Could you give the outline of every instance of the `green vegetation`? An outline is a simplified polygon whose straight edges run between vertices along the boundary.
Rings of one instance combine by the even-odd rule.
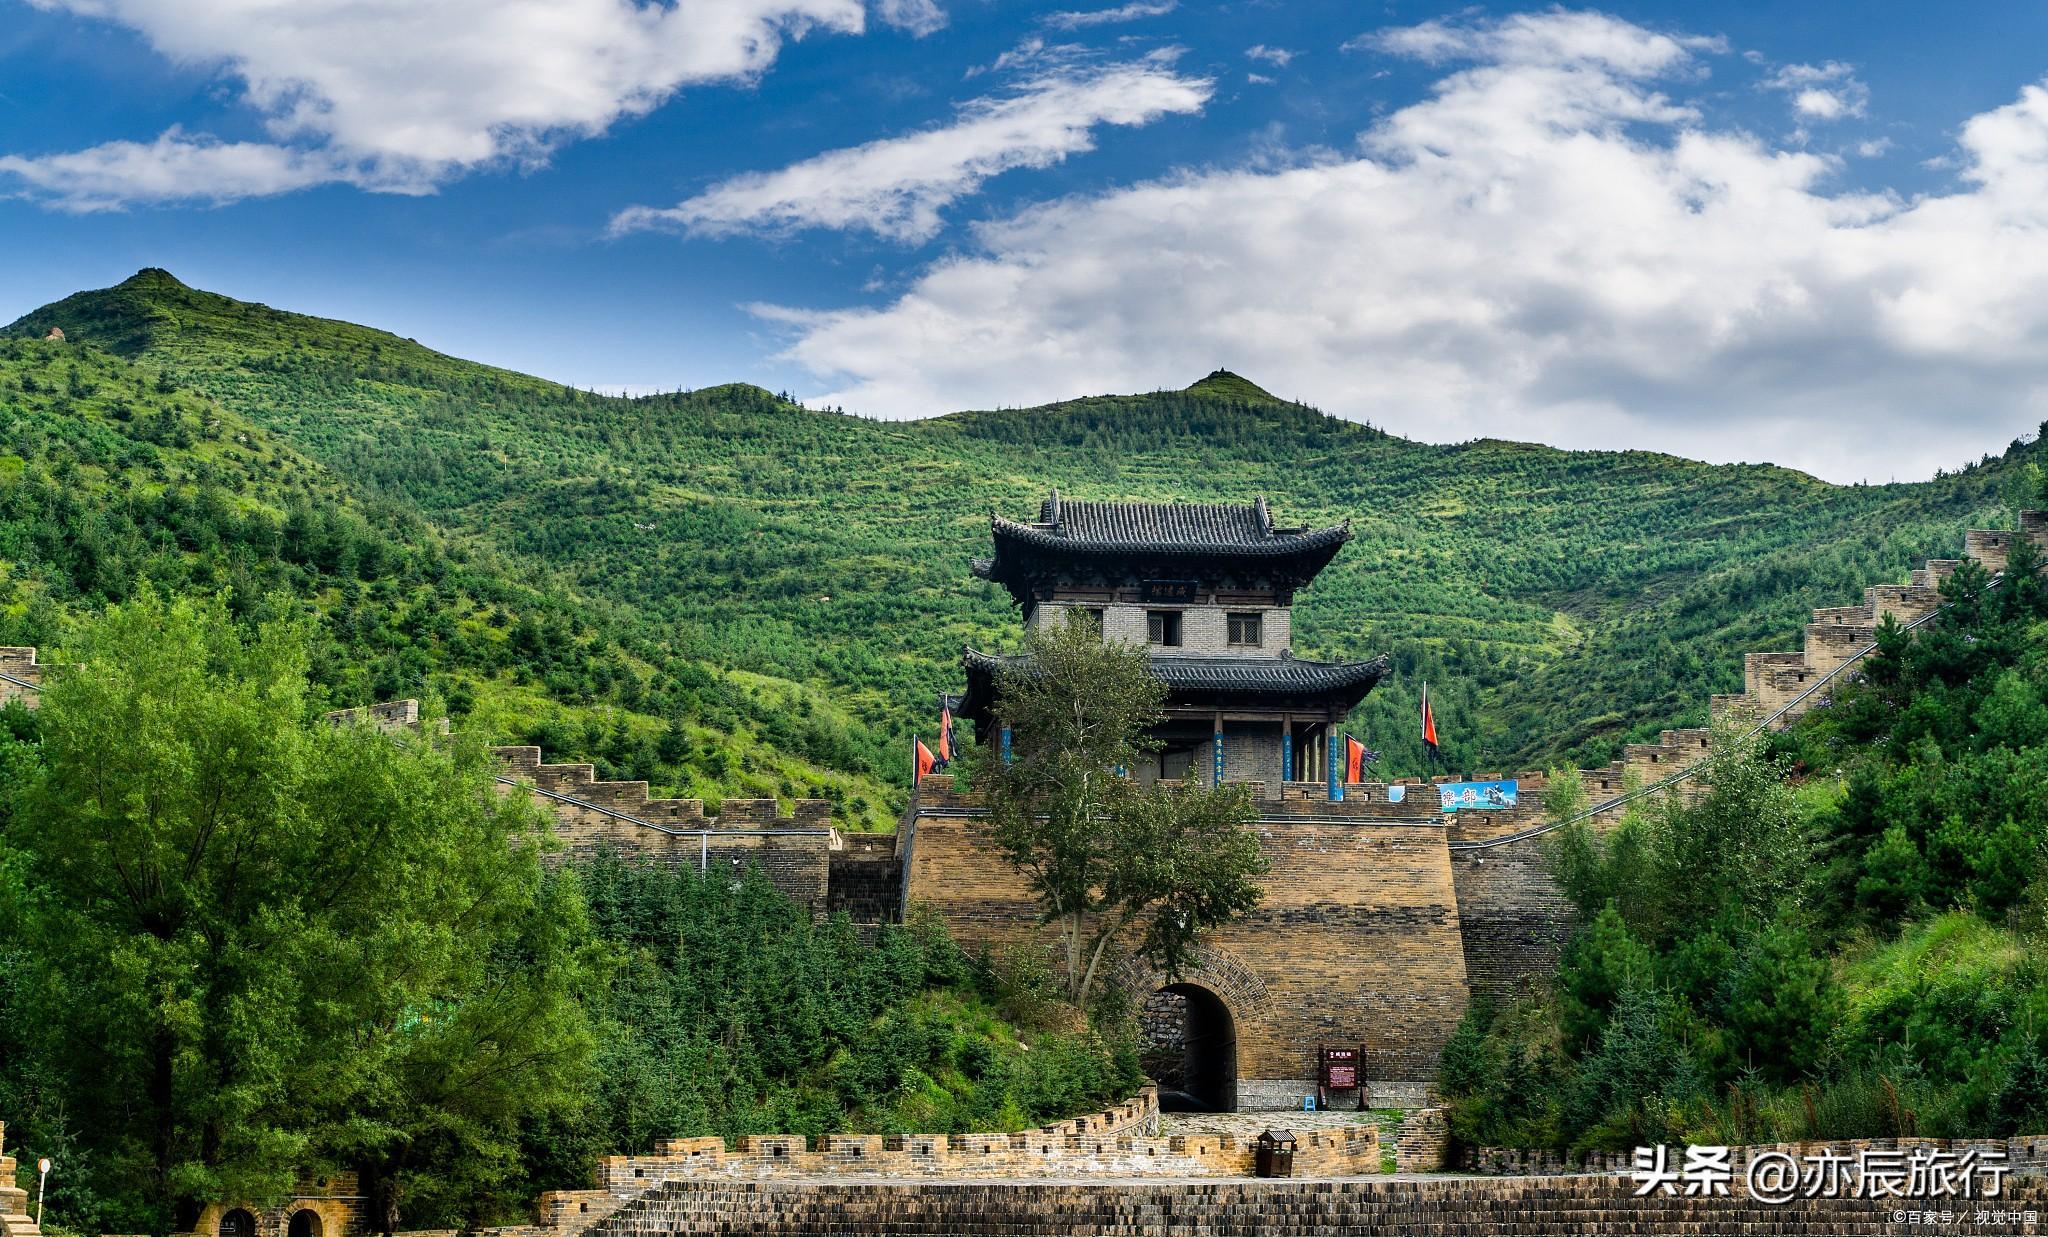
[[[1851,682],[1785,733],[1726,752],[1696,803],[1669,802],[1634,815],[1603,839],[1579,825],[1565,830],[1552,858],[1579,918],[1554,986],[1508,1008],[1473,1010],[1443,1061],[1455,1135],[1469,1144],[1626,1147],[1652,1141],[1725,1143],[1818,1137],[2010,1135],[2048,1130],[2048,980],[2038,963],[2048,939],[2048,597],[2036,552],[2022,542],[1999,589],[1967,563],[1946,583],[1947,615],[1909,634],[1888,623]]]
[[[881,927],[866,945],[843,916],[820,923],[756,872],[738,880],[602,856],[578,872],[600,935],[620,947],[609,995],[598,1016],[600,1089],[581,1119],[547,1131],[538,1142],[560,1177],[622,1147],[647,1148],[654,1138],[706,1133],[960,1132],[1022,1129],[1120,1101],[1140,1085],[1134,1043],[1093,1034],[1028,955],[999,970],[962,954],[935,921]]]
[[[1148,784],[1112,772],[1134,766],[1157,746],[1147,733],[1161,718],[1167,689],[1150,673],[1144,651],[1104,640],[1098,627],[1077,613],[1065,625],[1026,632],[1027,664],[1003,673],[997,685],[996,718],[1018,735],[1010,762],[984,748],[979,781],[987,787],[991,839],[998,852],[1026,878],[1046,921],[1059,929],[1068,998],[1085,1009],[1110,940],[1122,936],[1134,954],[1176,979],[1189,961],[1202,933],[1255,907],[1262,895],[1256,878],[1268,868],[1252,825],[1255,815],[1244,787]]]
[[[68,1167],[57,1207],[72,1225],[189,1227],[201,1199],[284,1195],[297,1167],[338,1161],[363,1170],[370,1194],[393,1216],[401,1194],[434,1204],[502,1180],[521,1119],[575,1108],[591,1045],[577,996],[592,984],[598,957],[572,884],[543,879],[537,853],[546,818],[527,801],[491,794],[489,757],[475,745],[399,747],[372,730],[311,723],[306,697],[307,640],[287,622],[268,622],[244,639],[221,607],[165,603],[146,591],[85,631],[76,667],[48,686],[41,708],[0,754],[0,940],[6,941],[0,1013],[0,1100],[42,1147],[62,1150]]]
[[[1303,655],[1345,658],[1391,651],[1396,671],[1347,724],[1385,754],[1389,774],[1422,772],[1414,689],[1429,678],[1451,767],[1486,770],[1561,759],[1600,764],[1624,741],[1702,715],[1709,693],[1737,689],[1742,652],[1793,645],[1808,606],[1852,599],[1868,581],[1900,575],[1917,557],[1954,554],[1965,525],[1991,521],[2032,447],[1924,484],[1836,487],[1778,467],[1704,465],[1642,452],[1569,452],[1490,440],[1445,447],[1414,443],[1277,400],[1245,379],[1219,371],[1189,389],[892,424],[812,411],[745,385],[620,400],[449,358],[388,333],[232,301],[153,272],[31,312],[10,329],[33,340],[61,325],[72,343],[46,346],[68,357],[100,346],[273,434],[363,503],[421,520],[553,597],[623,649],[654,704],[594,697],[627,712],[580,714],[581,657],[534,673],[546,693],[486,712],[496,740],[564,707],[549,750],[705,793],[826,791],[878,823],[902,804],[908,733],[925,726],[937,692],[958,689],[960,646],[1000,647],[1017,637],[1008,598],[969,579],[968,558],[986,550],[988,509],[1028,514],[1051,485],[1082,497],[1238,501],[1263,492],[1287,521],[1353,521],[1354,542],[1301,601],[1295,639]],[[424,672],[461,720],[467,704],[471,673],[429,665]],[[688,734],[689,759],[671,762],[641,743],[676,716]],[[726,697],[695,713],[700,674]]]
[[[439,696],[469,731],[490,742],[537,743],[559,758],[593,760],[603,776],[643,780],[685,797],[825,797],[850,824],[886,824],[892,791],[850,754],[847,719],[821,695],[772,676],[727,672],[638,637],[632,620],[579,596],[547,572],[471,538],[446,536],[401,503],[353,497],[350,485],[258,425],[155,370],[89,347],[0,338],[0,644],[38,645],[58,656],[70,621],[149,586],[167,595],[224,593],[236,617],[248,624],[298,614],[310,621],[315,696],[331,708],[410,696]]]
[[[0,708],[0,1101],[12,1141],[60,1160],[49,1207],[57,1228],[75,1232],[187,1230],[206,1199],[279,1200],[300,1171],[358,1170],[382,1230],[518,1221],[540,1188],[587,1185],[594,1155],[649,1150],[655,1138],[741,1132],[1022,1129],[1125,1097],[1139,1082],[1133,1045],[1092,1031],[1028,957],[1000,969],[963,957],[935,926],[883,927],[865,944],[843,917],[821,925],[755,872],[736,880],[601,858],[573,867],[543,867],[547,817],[525,797],[494,795],[489,754],[467,738],[397,741],[370,728],[321,724],[308,668],[318,644],[304,618],[238,621],[223,602],[166,601],[147,588],[77,629],[39,709]]]

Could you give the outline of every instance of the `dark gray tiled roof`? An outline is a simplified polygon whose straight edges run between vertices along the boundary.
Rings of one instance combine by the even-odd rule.
[[[1085,502],[1061,499],[1056,490],[1042,502],[1038,521],[1028,523],[991,516],[996,538],[1071,553],[1182,553],[1232,556],[1287,556],[1341,544],[1350,537],[1348,523],[1319,529],[1275,526],[1263,498],[1252,504]]]
[[[1335,694],[1355,691],[1361,696],[1385,676],[1390,666],[1385,654],[1361,662],[1329,663],[1291,658],[1152,655],[1149,667],[1170,689],[1184,691],[1270,692],[1303,695]],[[983,675],[991,675],[1023,665],[1025,658],[1015,655],[993,655],[966,649],[963,660],[971,679]]]

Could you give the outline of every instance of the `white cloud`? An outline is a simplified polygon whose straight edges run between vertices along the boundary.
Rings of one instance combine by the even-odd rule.
[[[0,173],[13,174],[28,193],[65,210],[82,213],[115,209],[133,203],[219,203],[243,198],[273,195],[329,182],[371,183],[365,172],[316,153],[265,143],[226,143],[208,137],[188,135],[175,127],[150,143],[115,141],[79,151],[39,157],[0,156]]]
[[[619,119],[647,113],[688,84],[750,80],[773,63],[784,40],[817,28],[857,33],[865,20],[858,0],[295,0],[29,0],[38,7],[114,22],[139,32],[162,56],[217,70],[261,117],[275,145],[218,142],[169,132],[153,143],[117,142],[77,153],[15,159],[33,172],[10,168],[34,190],[66,203],[84,194],[100,202],[226,199],[237,185],[172,180],[220,164],[232,152],[251,165],[267,162],[273,174],[248,177],[252,192],[279,192],[324,163],[337,171],[330,179],[401,191],[424,191],[468,169],[510,163],[536,165],[561,141],[599,134]],[[912,23],[935,20],[932,0],[885,0],[883,16]],[[87,178],[74,186],[60,179],[68,168]]]
[[[1783,66],[1763,80],[1764,87],[1788,93],[1794,113],[1802,120],[1831,121],[1866,115],[1869,94],[1867,86],[1854,76],[1853,67],[1833,60],[1819,65],[1795,64]]]
[[[1177,8],[1178,0],[1133,0],[1133,2],[1103,10],[1077,11],[1059,11],[1048,14],[1040,19],[1043,24],[1056,28],[1069,31],[1166,15]]]
[[[1493,435],[1586,447],[1650,447],[1718,460],[1778,460],[1841,479],[1923,476],[2000,446],[2048,415],[2048,90],[2036,85],[1961,127],[1956,188],[1914,200],[1835,187],[1835,161],[1707,121],[1682,92],[1701,78],[1701,44],[1596,15],[1556,12],[1495,22],[1435,23],[1377,35],[1371,46],[1443,62],[1458,60],[1427,97],[1376,124],[1356,155],[1327,154],[1287,166],[1213,169],[1039,206],[977,229],[978,249],[933,263],[887,305],[832,311],[761,308],[792,333],[787,355],[822,377],[822,401],[871,414],[909,416],[1183,383],[1221,363],[1336,412],[1437,442]]]
[[[876,14],[884,23],[905,30],[919,39],[948,25],[948,15],[934,0],[876,0]]]
[[[614,233],[666,227],[715,236],[753,229],[776,232],[807,228],[864,229],[901,241],[925,240],[942,228],[941,209],[975,191],[986,178],[1016,168],[1045,167],[1092,148],[1097,125],[1143,125],[1166,115],[1199,112],[1212,93],[1211,81],[1182,75],[1172,68],[1173,53],[1160,53],[1132,63],[1053,69],[1024,83],[1014,93],[979,98],[963,105],[954,121],[937,128],[826,153],[775,171],[734,177],[670,208],[633,207],[613,218]]]
[[[1278,67],[1285,67],[1298,54],[1290,50],[1259,44],[1246,49],[1245,54],[1248,58],[1265,62]]]

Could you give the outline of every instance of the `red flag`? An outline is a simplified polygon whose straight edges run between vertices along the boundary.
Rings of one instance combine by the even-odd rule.
[[[937,761],[942,766],[949,763],[957,754],[954,739],[954,720],[949,705],[942,702],[942,712],[940,728],[938,736]]]
[[[914,783],[919,782],[933,770],[936,761],[933,752],[919,739],[914,739],[914,756],[915,764]]]
[[[1422,736],[1428,756],[1433,761],[1439,758],[1438,736],[1428,692],[1428,686],[1425,680],[1422,691],[1420,711],[1422,727]]]
[[[1366,750],[1365,746],[1353,737],[1347,734],[1345,738],[1345,780],[1347,784],[1356,784],[1362,782],[1363,760]]]

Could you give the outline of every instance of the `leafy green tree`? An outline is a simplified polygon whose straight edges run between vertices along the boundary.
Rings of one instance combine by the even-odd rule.
[[[305,629],[275,622],[243,635],[220,602],[164,601],[147,591],[86,627],[43,693],[33,760],[11,760],[0,840],[22,872],[3,915],[34,948],[25,999],[43,1031],[33,1050],[61,1079],[114,1221],[159,1232],[188,1226],[203,1199],[280,1197],[298,1169],[353,1165],[371,1174],[380,1228],[392,1228],[402,1197],[433,1195],[433,1177],[475,1184],[502,1178],[522,1119],[575,1105],[591,1041],[578,1002],[594,981],[595,962],[573,884],[544,882],[538,859],[544,820],[524,797],[496,795],[481,748],[439,741],[401,745],[371,729],[320,724],[308,710]]]
[[[1059,930],[1069,999],[1085,1007],[1112,940],[1173,976],[1188,964],[1203,932],[1254,907],[1261,896],[1256,878],[1267,868],[1254,833],[1249,795],[1242,786],[1146,785],[1122,773],[1155,748],[1146,729],[1159,720],[1166,689],[1150,672],[1144,651],[1104,639],[1096,627],[1077,614],[1065,624],[1026,632],[1027,660],[999,682],[995,713],[1013,731],[1012,760],[985,758],[980,779],[988,788],[991,838],[1001,854],[1028,879],[1046,921]]]

